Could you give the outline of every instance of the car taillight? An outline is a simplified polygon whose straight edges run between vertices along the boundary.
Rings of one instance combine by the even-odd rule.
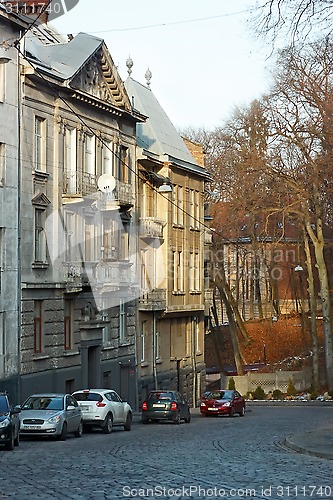
[[[148,407],[146,402],[143,402],[142,406],[142,410],[144,411],[148,410]]]
[[[174,411],[178,410],[177,404],[176,402],[172,402],[170,410]]]
[[[107,405],[105,403],[101,402],[97,402],[96,405],[98,407],[104,407]]]

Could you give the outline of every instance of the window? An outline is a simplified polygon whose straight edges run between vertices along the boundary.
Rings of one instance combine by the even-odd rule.
[[[6,161],[5,152],[5,144],[0,142],[0,187],[2,187],[4,185],[5,181],[5,164],[6,166],[5,159]],[[1,65],[0,63],[0,67],[1,69]]]
[[[74,308],[73,301],[71,300],[65,300],[64,303],[64,349],[67,350],[71,350],[72,348],[73,335],[74,325]]]
[[[35,222],[34,220],[35,228],[35,247],[34,251],[35,253],[34,258],[35,262],[46,263],[47,259],[46,252],[46,244],[45,229],[44,231],[45,225],[45,217],[46,219],[45,209],[39,208],[35,208]]]
[[[141,350],[140,357],[140,362],[145,362],[146,360],[146,321],[142,321],[141,324],[141,330],[140,335],[141,339],[140,346]]]
[[[118,226],[117,222],[111,218],[106,218],[106,216],[103,220],[103,240],[102,244],[103,258],[105,260],[114,260],[118,258],[118,253],[119,251],[118,246],[118,236],[119,238],[118,230]]]
[[[186,356],[190,356],[191,354],[191,350],[192,346],[191,337],[192,334],[191,329],[191,322],[187,317],[186,320],[186,336],[185,341],[186,345],[185,348]]]
[[[173,192],[173,224],[180,226],[183,226],[184,222],[183,191],[183,187],[181,186],[175,186]]]
[[[126,183],[130,182],[129,158],[129,152],[128,148],[124,146],[120,146],[118,173],[118,178],[120,182]]]
[[[199,291],[201,290],[200,281],[200,257],[198,253],[195,253],[194,256],[194,289],[195,291]]]
[[[156,360],[160,359],[160,335],[157,328],[157,330],[155,332],[155,358]]]
[[[105,140],[103,144],[102,155],[102,173],[105,174],[113,175],[113,170],[112,157],[113,159],[112,150],[112,146],[110,142],[105,142]]]
[[[125,303],[124,299],[120,299],[119,312],[119,338],[120,342],[124,342],[126,334],[126,310]]]
[[[34,301],[34,353],[41,353],[42,351],[43,327],[43,302],[38,300],[39,301]]]
[[[95,257],[95,228],[94,221],[92,217],[87,217],[85,220],[85,233],[84,237],[85,255],[85,261],[88,262],[92,262],[96,260]]]
[[[95,174],[95,137],[93,136],[86,135],[85,138],[84,160],[84,171],[86,174],[94,176]]]
[[[183,258],[183,252],[181,251],[175,251],[173,252],[174,264],[174,283],[173,287],[174,291],[183,291],[184,289],[184,279]]]
[[[120,236],[120,257],[119,255],[120,260],[128,260],[129,258],[129,240],[128,225],[123,223],[123,227]]]
[[[35,116],[35,126],[34,153],[35,154],[34,158],[35,170],[46,171],[46,120],[42,118]]]
[[[77,194],[77,180],[76,171],[77,167],[76,162],[76,129],[65,128],[64,147],[64,161],[65,183],[65,192],[69,194]]]
[[[200,347],[201,349],[200,342],[200,321],[199,317],[193,317],[193,323],[192,323],[194,331],[194,342],[195,352],[200,352]]]
[[[194,191],[194,216],[193,227],[198,229],[199,228],[200,216],[200,194],[198,191]]]

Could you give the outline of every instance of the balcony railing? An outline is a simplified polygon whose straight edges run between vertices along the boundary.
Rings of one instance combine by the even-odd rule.
[[[142,310],[151,311],[162,310],[166,309],[166,289],[154,289],[152,290],[148,290],[142,291],[142,294],[139,299],[139,309]]]
[[[131,263],[127,261],[98,261],[96,262],[86,262],[83,264],[80,262],[72,262],[64,263],[64,276],[67,291],[71,292],[79,291],[86,285],[90,284],[91,287],[100,289],[105,288],[117,290],[120,288],[130,286],[131,282]]]
[[[65,174],[64,179],[63,194],[69,197],[85,196],[98,192],[97,180],[97,176],[83,172],[78,172],[71,174]],[[114,202],[122,206],[134,206],[134,197],[133,188],[131,184],[121,182],[116,179],[116,186],[110,199],[114,205]],[[101,206],[101,210],[106,210],[109,208],[107,199]]]
[[[153,217],[140,218],[140,236],[145,239],[156,238],[163,239],[163,229],[166,224],[166,221]]]
[[[72,174],[65,174],[64,179],[63,194],[67,196],[85,196],[93,193],[97,191],[97,185],[96,180],[97,180],[95,175],[84,172],[77,172]]]

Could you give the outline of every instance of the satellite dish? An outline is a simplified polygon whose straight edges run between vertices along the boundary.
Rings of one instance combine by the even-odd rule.
[[[116,186],[116,181],[114,177],[112,175],[108,174],[102,174],[98,179],[97,184],[100,191],[108,193],[114,190]]]

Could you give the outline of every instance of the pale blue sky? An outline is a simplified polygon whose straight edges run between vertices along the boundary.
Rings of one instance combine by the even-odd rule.
[[[104,39],[123,80],[127,77],[126,60],[130,54],[133,61],[132,77],[145,84],[145,73],[148,66],[152,72],[151,89],[176,127],[201,127],[211,129],[222,124],[236,106],[241,106],[260,96],[267,88],[269,77],[268,69],[272,64],[271,59],[266,60],[271,50],[252,34],[246,20],[251,17],[250,9],[255,0],[169,0],[165,3],[158,0],[124,0],[118,3],[111,0],[80,0],[79,4],[70,12],[53,22],[59,32],[76,34],[81,31],[93,34]]]

